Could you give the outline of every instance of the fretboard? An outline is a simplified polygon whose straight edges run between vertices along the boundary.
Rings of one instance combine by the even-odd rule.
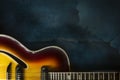
[[[48,74],[49,80],[120,80],[120,76],[119,72],[48,72]]]

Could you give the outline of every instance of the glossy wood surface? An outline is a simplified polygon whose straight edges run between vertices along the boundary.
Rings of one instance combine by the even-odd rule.
[[[9,36],[4,35],[0,35],[0,57],[3,57],[1,58],[0,59],[0,69],[1,67],[0,72],[1,72],[0,75],[0,79],[7,78],[3,80],[7,80],[8,77],[7,72],[9,66],[10,70],[9,68],[10,78],[10,80],[16,80],[16,70],[17,66],[21,66],[23,69],[23,80],[41,80],[41,70],[42,66],[47,66],[49,67],[49,71],[69,71],[70,68],[69,67],[70,63],[69,62],[68,57],[65,51],[62,49],[56,46],[51,46],[43,48],[39,50],[34,51],[30,50],[23,46],[20,42],[13,38]],[[1,76],[4,75],[3,77]]]

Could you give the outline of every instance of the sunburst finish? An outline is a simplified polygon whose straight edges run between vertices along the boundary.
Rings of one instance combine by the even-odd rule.
[[[23,69],[23,80],[41,80],[41,69],[43,66],[47,66],[49,67],[49,71],[69,71],[69,67],[70,63],[69,62],[68,57],[63,49],[60,48],[55,46],[51,46],[35,51],[30,50],[25,47],[19,42],[13,38],[5,35],[0,35],[0,80],[7,80],[8,77],[11,80],[16,80],[16,73],[17,75],[16,71],[18,66],[21,66]]]

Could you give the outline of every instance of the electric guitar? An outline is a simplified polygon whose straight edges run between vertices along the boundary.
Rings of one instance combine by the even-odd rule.
[[[119,72],[69,72],[70,70],[70,62],[67,55],[65,51],[59,47],[55,46],[51,46],[35,51],[30,50],[23,46],[20,42],[13,38],[9,36],[0,34],[0,39],[0,80],[120,80],[120,76]]]

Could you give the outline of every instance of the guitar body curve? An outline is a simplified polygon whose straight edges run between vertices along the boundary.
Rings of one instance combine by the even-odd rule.
[[[41,69],[43,66],[47,66],[48,67],[48,71],[57,71],[61,72],[65,71],[69,71],[70,67],[70,63],[67,55],[65,51],[62,49],[56,46],[52,46],[46,47],[42,49],[35,51],[30,50],[23,46],[20,42],[13,38],[9,36],[5,35],[0,35],[0,57],[3,57],[1,58],[0,59],[0,67],[2,71],[0,71],[1,72],[0,75],[0,79],[6,78],[5,79],[7,80],[8,77],[10,80],[17,80],[17,78],[16,74],[18,74],[19,77],[19,70],[18,73],[17,72],[17,68],[19,65],[22,69],[22,73],[21,73],[22,75],[20,80],[41,80],[41,71],[42,73]],[[8,72],[11,75],[7,75]],[[2,76],[1,74],[2,72]]]

